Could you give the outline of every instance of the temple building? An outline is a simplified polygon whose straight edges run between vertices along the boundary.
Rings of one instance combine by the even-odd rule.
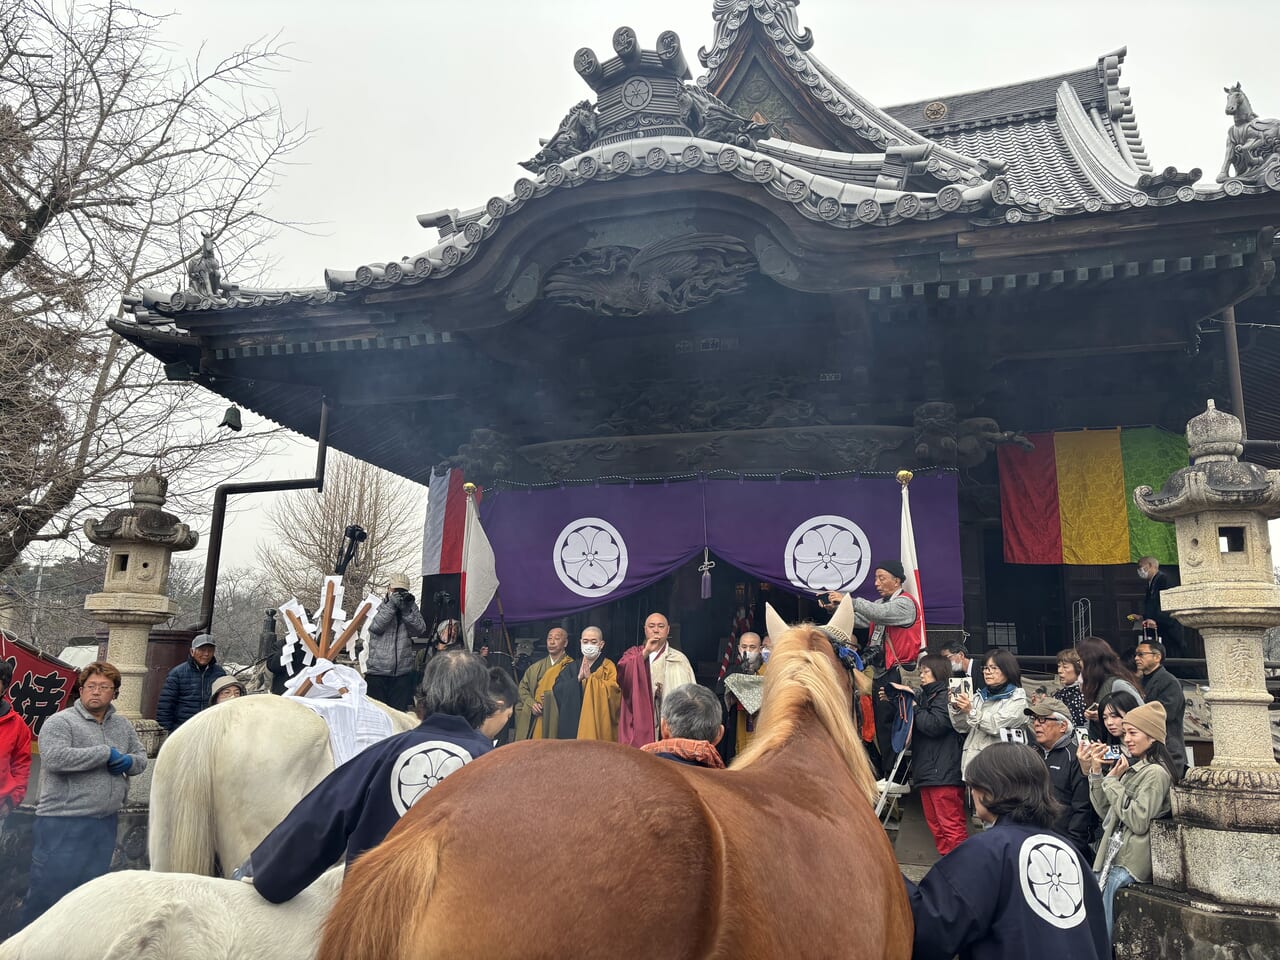
[[[963,613],[930,623],[931,637],[964,628],[978,649],[1001,643],[1027,654],[1053,653],[1084,628],[1120,642],[1143,601],[1134,565],[1149,543],[1122,487],[1155,484],[1187,461],[1182,426],[1211,399],[1245,419],[1249,438],[1280,438],[1279,354],[1247,324],[1280,324],[1280,291],[1272,260],[1280,217],[1280,125],[1254,117],[1242,90],[1227,91],[1235,146],[1219,174],[1157,167],[1147,155],[1123,71],[1123,48],[1067,73],[887,108],[865,100],[820,60],[792,0],[715,0],[711,41],[692,57],[674,32],[644,38],[619,27],[608,57],[583,47],[571,63],[587,87],[543,145],[511,144],[527,173],[476,209],[423,213],[424,249],[401,259],[327,270],[312,289],[246,289],[223,278],[211,243],[193,265],[185,289],[134,291],[112,329],[161,359],[169,379],[194,382],[304,435],[318,436],[322,394],[331,401],[330,444],[422,484],[442,465],[497,489],[701,478],[772,477],[784,485],[833,474],[889,477],[902,468],[954,477]],[[727,616],[697,613],[700,551],[678,575],[610,608],[614,631],[633,636],[646,607],[673,610],[688,634],[728,629]],[[1274,467],[1280,460],[1264,443],[1245,454]],[[1176,566],[1171,536],[1162,564]]]

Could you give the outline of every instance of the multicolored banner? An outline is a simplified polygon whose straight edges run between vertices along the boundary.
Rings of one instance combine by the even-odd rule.
[[[0,630],[0,659],[11,661],[14,667],[13,678],[7,695],[16,713],[22,717],[37,737],[45,720],[68,705],[78,676],[75,669],[38,651]]]
[[[696,480],[670,483],[577,485],[549,489],[488,491],[479,512],[495,555],[506,619],[513,621],[554,619],[633,594],[674,571],[704,550],[758,578],[795,592],[848,591],[873,599],[875,559],[899,559],[901,544],[901,487],[894,479],[849,477],[800,481]],[[957,624],[963,621],[956,475],[917,475],[910,486],[919,565],[928,621]]]
[[[1032,434],[1033,451],[1008,445],[1000,447],[998,457],[1005,561],[1010,563],[1091,565],[1126,564],[1151,555],[1164,564],[1177,564],[1176,540],[1172,525],[1150,521],[1138,511],[1132,500],[1133,489],[1146,484],[1158,490],[1172,473],[1188,463],[1186,438],[1153,427]]]

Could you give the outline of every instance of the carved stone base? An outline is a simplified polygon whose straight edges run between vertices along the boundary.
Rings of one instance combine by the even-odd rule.
[[[167,733],[156,720],[138,717],[134,717],[129,719],[134,727],[145,750],[148,758],[155,758]]]
[[[1158,886],[1210,902],[1255,910],[1280,911],[1280,831],[1248,831],[1215,829],[1166,820],[1153,822],[1151,834],[1153,879]]]
[[[1209,903],[1155,886],[1141,884],[1122,889],[1117,895],[1113,941],[1116,960],[1167,960],[1173,958],[1209,958],[1216,960],[1280,960],[1280,918],[1273,912],[1253,911],[1218,903]]]
[[[1280,835],[1280,766],[1272,763],[1269,769],[1254,769],[1212,766],[1192,768],[1183,781],[1173,792],[1172,805],[1174,817],[1179,823],[1219,830],[1235,829],[1273,831]]]

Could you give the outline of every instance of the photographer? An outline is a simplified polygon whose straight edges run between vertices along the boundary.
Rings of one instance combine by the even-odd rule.
[[[1150,833],[1152,820],[1170,815],[1170,791],[1177,778],[1174,762],[1166,747],[1166,717],[1163,705],[1156,701],[1131,709],[1123,719],[1123,743],[1129,754],[1111,759],[1106,756],[1107,745],[1095,742],[1083,745],[1078,752],[1080,767],[1089,777],[1090,800],[1103,822],[1103,833],[1094,865],[1102,891],[1108,929],[1113,923],[1115,894],[1121,888],[1137,882],[1150,883],[1152,878],[1152,859]]]
[[[368,655],[365,675],[369,696],[397,710],[407,711],[411,704],[415,678],[416,656],[413,639],[422,637],[427,631],[427,626],[412,594],[408,592],[409,582],[404,574],[391,575],[385,602],[378,607],[369,628]]]

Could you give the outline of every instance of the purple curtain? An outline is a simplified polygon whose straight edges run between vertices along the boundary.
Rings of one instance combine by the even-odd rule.
[[[557,618],[633,594],[672,572],[708,546],[713,554],[757,577],[798,593],[839,589],[874,598],[872,569],[875,560],[900,556],[901,491],[895,479],[850,477],[809,481],[698,480],[652,484],[575,485],[551,489],[487,491],[481,505],[482,523],[496,555],[501,594],[507,619],[514,622]],[[911,483],[911,500],[927,622],[956,624],[962,620],[962,586],[958,532],[957,485],[955,474],[919,476]]]

